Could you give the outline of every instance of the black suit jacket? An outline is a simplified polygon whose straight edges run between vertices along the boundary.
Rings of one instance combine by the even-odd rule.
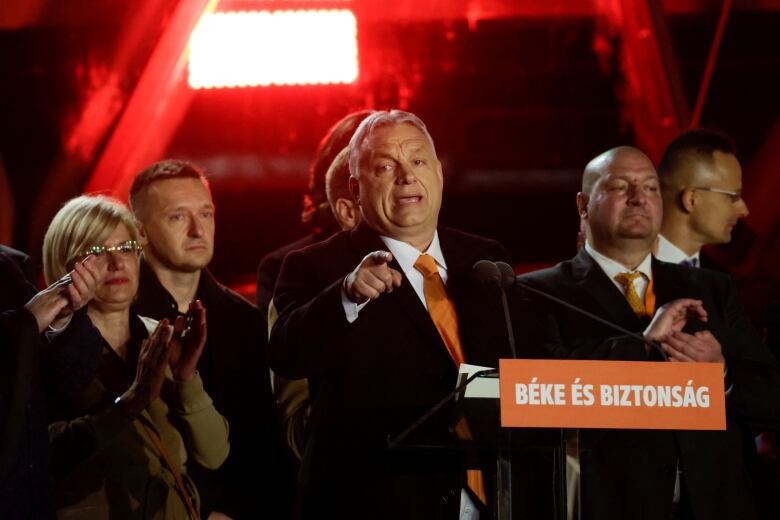
[[[679,458],[682,471],[683,499],[696,519],[742,519],[754,517],[754,506],[742,456],[742,428],[746,425],[776,425],[780,420],[780,372],[777,364],[755,333],[738,301],[731,279],[721,273],[660,262],[654,259],[652,265],[657,307],[681,297],[701,299],[708,314],[708,323],[689,322],[686,332],[709,329],[721,343],[733,389],[727,399],[727,431],[580,430],[582,513],[584,519],[670,519],[676,468]],[[640,334],[649,322],[636,317],[620,291],[584,249],[574,258],[552,268],[524,275],[524,281]],[[547,347],[556,357],[583,359],[658,360],[656,353],[648,354],[641,342],[619,335],[605,326],[567,310],[540,302],[538,308],[545,313]]]
[[[0,518],[45,518],[51,515],[47,478],[48,460],[45,414],[38,378],[38,366],[40,343],[37,323],[34,316],[23,307],[36,292],[23,270],[23,265],[28,264],[28,256],[14,250],[0,245]]]
[[[310,234],[294,242],[285,245],[269,253],[262,258],[258,266],[256,288],[256,303],[262,314],[267,317],[268,313],[268,309],[273,296],[275,285],[280,272],[283,261],[287,254],[292,251],[302,249],[308,246],[321,241],[330,236],[322,233]]]
[[[369,252],[387,249],[377,234],[363,223],[354,230],[339,233],[326,241],[287,255],[277,284],[273,302],[280,315],[271,333],[269,348],[271,369],[289,379],[309,377],[313,401],[299,483],[303,497],[303,516],[307,518],[444,518],[459,501],[463,472],[458,457],[387,450],[387,437],[400,432],[426,410],[454,388],[457,370],[423,304],[405,276],[400,287],[363,306],[357,321],[349,324],[341,300],[343,279]],[[457,308],[461,341],[467,363],[496,366],[498,358],[509,356],[499,298],[478,289],[471,279],[472,264],[481,259],[506,260],[506,253],[499,243],[452,230],[439,229],[440,244],[448,267],[447,289]],[[445,413],[430,420],[422,437],[433,443],[444,442],[449,416]],[[395,259],[390,266],[401,271]]]

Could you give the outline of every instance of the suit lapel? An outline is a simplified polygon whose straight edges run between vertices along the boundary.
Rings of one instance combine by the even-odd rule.
[[[580,288],[582,297],[596,303],[600,310],[598,314],[616,323],[632,328],[639,325],[642,320],[637,317],[620,291],[591,256],[584,249],[572,260],[572,276],[576,285]]]
[[[430,342],[443,352],[449,355],[445,345],[427,310],[423,305],[407,278],[403,276],[402,284],[389,295],[417,327],[429,338]],[[394,260],[391,265],[393,268],[400,271],[400,268]]]
[[[680,297],[681,294],[685,294],[685,286],[672,270],[668,269],[668,264],[653,258],[652,266],[653,274],[654,289],[656,297],[656,309],[668,302]]]
[[[664,304],[676,299],[682,298],[705,299],[697,285],[695,279],[699,268],[684,268],[659,261],[654,258],[653,262],[654,284],[656,288],[657,308]],[[683,331],[690,333],[713,328],[704,323],[697,319],[689,319]]]
[[[448,275],[447,288],[448,295],[454,302],[458,318],[459,334],[465,358],[469,362],[473,362],[475,356],[474,347],[484,348],[480,343],[480,339],[475,332],[481,322],[481,318],[475,314],[475,295],[469,290],[472,285],[471,274],[470,256],[465,254],[454,239],[453,235],[449,234],[445,230],[439,229],[439,236],[441,248],[447,264],[447,271]]]
[[[453,237],[444,230],[439,230],[439,238],[440,244],[447,266],[447,273],[448,277],[447,288],[449,296],[455,301],[458,312],[467,303],[460,297],[468,286],[472,266],[468,264],[468,257],[460,251],[457,244],[453,243]]]
[[[441,246],[441,250],[447,263],[447,293],[455,304],[455,309],[458,315],[458,322],[461,338],[461,343],[465,346],[468,342],[463,336],[464,332],[468,330],[468,325],[473,322],[470,318],[475,304],[473,296],[468,290],[471,285],[471,266],[469,262],[470,256],[465,254],[453,240],[453,236],[440,229],[439,234],[439,242]]]

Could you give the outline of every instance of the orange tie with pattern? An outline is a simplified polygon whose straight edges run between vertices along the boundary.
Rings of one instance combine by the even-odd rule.
[[[445,286],[441,278],[434,258],[426,254],[421,254],[414,265],[417,270],[423,274],[424,280],[423,290],[429,314],[445,344],[451,357],[457,366],[464,362],[464,356],[459,336],[456,310],[454,304],[448,297]],[[483,477],[480,470],[467,470],[467,484],[470,490],[486,505],[486,499]]]
[[[614,278],[624,289],[624,294],[627,301],[637,317],[648,317],[653,315],[655,310],[655,296],[653,290],[652,280],[650,280],[646,290],[645,301],[640,297],[633,282],[638,278],[643,277],[644,273],[638,272],[626,272],[618,273]]]

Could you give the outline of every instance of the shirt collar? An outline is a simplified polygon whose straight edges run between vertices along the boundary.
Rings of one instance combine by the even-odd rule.
[[[414,265],[421,254],[419,250],[407,243],[385,236],[380,236],[381,239],[388,248],[403,271],[407,273],[414,269]],[[433,257],[436,262],[438,268],[446,271],[447,267],[439,242],[438,231],[435,231],[433,239],[425,253]]]
[[[700,265],[699,259],[700,255],[700,251],[698,251],[693,255],[689,256],[677,246],[663,236],[659,234],[657,251],[655,255],[658,259],[665,262],[678,264],[684,261],[690,261],[695,260],[695,265]]]
[[[172,321],[179,315],[178,305],[172,295],[162,284],[149,263],[142,256],[140,271],[139,287],[133,307],[138,314],[158,319],[167,318]],[[198,288],[196,294],[196,299],[200,299],[206,307],[213,301],[217,301],[220,290],[220,286],[207,269],[201,270]]]
[[[133,304],[134,312],[141,315],[154,317],[156,319],[167,318],[172,321],[178,314],[178,308],[174,299],[161,283],[156,274],[146,260],[142,257],[140,268],[140,274],[139,285],[136,299]]]
[[[652,255],[650,252],[635,269],[631,269],[616,261],[600,253],[594,249],[590,243],[586,241],[585,246],[586,250],[611,280],[619,273],[628,272],[641,272],[648,280],[652,280]]]

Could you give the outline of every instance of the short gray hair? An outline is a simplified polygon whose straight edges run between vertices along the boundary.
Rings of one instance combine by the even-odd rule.
[[[423,134],[433,150],[434,156],[436,155],[434,142],[423,121],[413,113],[393,109],[389,111],[378,111],[370,115],[358,126],[349,143],[348,150],[348,158],[349,170],[352,177],[358,178],[364,143],[370,138],[375,128],[401,124],[408,124],[414,126]]]

